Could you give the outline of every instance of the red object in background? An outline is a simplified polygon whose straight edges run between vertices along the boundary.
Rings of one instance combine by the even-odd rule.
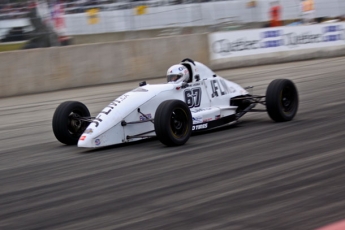
[[[281,26],[282,24],[280,19],[281,17],[281,7],[278,5],[274,5],[276,6],[272,6],[270,10],[270,18],[271,18],[270,22],[270,26],[273,27]]]
[[[36,2],[33,1],[28,4],[28,8],[31,9],[36,7]]]
[[[316,229],[317,230],[345,230],[345,221],[342,221],[338,222],[328,225],[327,226]]]
[[[64,15],[64,11],[61,4],[55,4],[53,8],[53,14],[52,16],[54,23],[55,28],[60,29],[65,27]]]

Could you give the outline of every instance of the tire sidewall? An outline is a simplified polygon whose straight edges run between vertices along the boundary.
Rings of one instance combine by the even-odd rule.
[[[284,117],[284,120],[289,121],[293,119],[297,112],[298,108],[298,97],[297,90],[295,86],[292,81],[286,81],[282,87],[280,93],[282,94],[283,89],[286,87],[290,87],[294,95],[294,101],[291,103],[293,103],[292,108],[289,112],[285,112],[282,104],[283,103],[279,103],[281,116]],[[282,97],[281,95],[280,97]],[[280,101],[281,102],[281,98]]]
[[[53,131],[55,136],[58,140],[64,144],[69,145],[73,145],[77,144],[80,137],[88,125],[87,123],[82,123],[80,132],[76,133],[71,133],[68,127],[69,117],[69,116],[73,111],[77,111],[80,116],[85,117],[89,117],[90,113],[88,109],[83,103],[75,101],[68,101],[59,105],[56,110],[53,117]]]
[[[277,79],[273,81],[269,84],[269,85],[266,92],[266,105],[267,111],[270,117],[275,121],[279,122],[288,121],[292,120],[295,116],[297,112],[299,103],[298,93],[296,87],[292,81],[287,79]],[[283,90],[288,87],[289,87],[292,93],[294,98],[291,110],[287,112],[284,111],[284,109],[282,101],[282,96]]]
[[[183,101],[177,100],[169,100],[161,103],[157,109],[155,115],[155,120],[154,124],[156,133],[159,140],[164,144],[168,146],[177,146],[182,145],[186,143],[190,137],[192,130],[192,116],[189,107]],[[182,110],[184,113],[187,119],[185,126],[186,130],[182,137],[177,137],[173,132],[171,125],[171,119],[172,113],[177,109]]]

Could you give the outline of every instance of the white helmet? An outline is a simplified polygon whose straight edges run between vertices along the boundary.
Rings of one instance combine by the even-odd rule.
[[[182,82],[188,82],[190,75],[189,77],[189,72],[187,68],[184,66],[180,64],[176,65],[174,65],[169,68],[167,72],[167,82],[173,82],[177,83]]]

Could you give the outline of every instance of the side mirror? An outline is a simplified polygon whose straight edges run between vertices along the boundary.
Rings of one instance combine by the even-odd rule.
[[[200,80],[200,76],[199,75],[195,75],[195,80],[198,81]]]
[[[146,85],[146,81],[143,81],[139,83],[140,88],[141,86],[145,86]]]

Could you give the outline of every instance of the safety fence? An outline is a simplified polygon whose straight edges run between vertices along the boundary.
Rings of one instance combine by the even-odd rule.
[[[269,15],[271,5],[273,0],[229,0],[225,1],[187,0],[151,0],[147,1],[123,2],[112,0],[88,0],[68,1],[62,4],[53,4],[48,0],[36,0],[36,2],[22,3],[10,3],[18,0],[7,0],[7,4],[0,4],[0,45],[6,42],[20,42],[19,49],[56,46],[63,44],[80,44],[153,37],[158,37],[205,32],[228,31],[263,27],[265,23],[270,20]],[[336,17],[345,15],[345,0],[315,0],[315,8],[314,17]],[[278,2],[281,7],[281,20],[290,21],[302,18],[300,0],[282,0]],[[0,51],[17,48],[7,48],[3,50],[0,46]],[[30,41],[30,43],[23,43],[23,41]]]

